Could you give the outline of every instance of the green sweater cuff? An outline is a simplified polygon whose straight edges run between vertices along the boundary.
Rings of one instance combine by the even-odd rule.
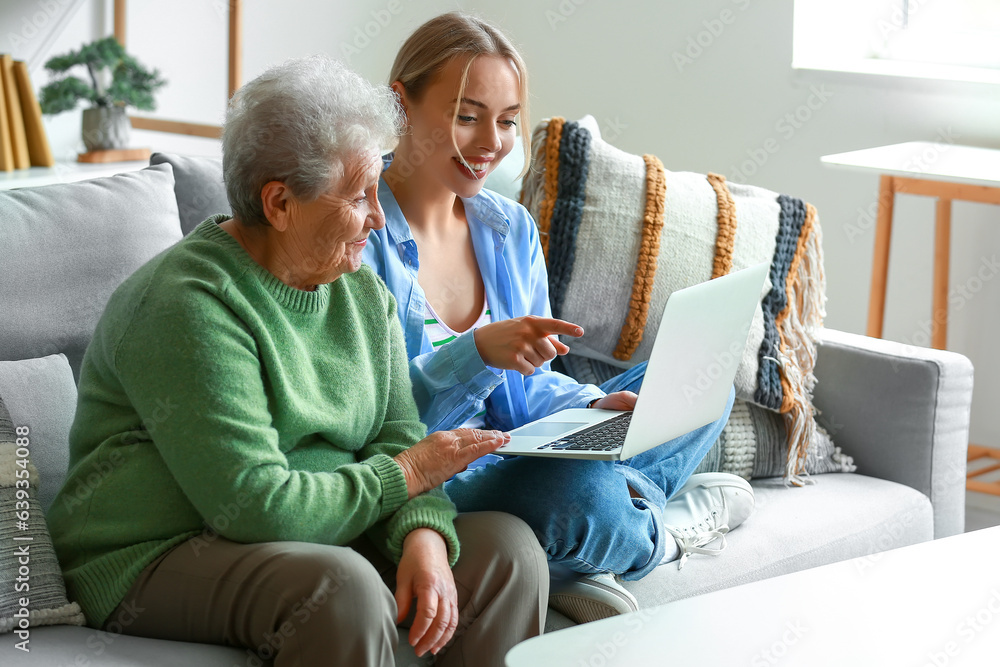
[[[382,454],[376,454],[364,462],[372,467],[382,484],[382,510],[378,520],[385,520],[405,504],[408,498],[408,491],[405,477],[401,468],[390,456]]]
[[[403,545],[406,535],[418,528],[431,528],[440,534],[445,540],[448,550],[449,566],[454,567],[460,554],[460,547],[452,516],[436,508],[422,507],[406,512],[405,516],[393,521],[389,531],[388,546],[394,561],[398,563],[402,555]]]

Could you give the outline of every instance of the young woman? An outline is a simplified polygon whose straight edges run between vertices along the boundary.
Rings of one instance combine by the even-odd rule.
[[[413,390],[422,418],[429,430],[479,426],[508,430],[565,408],[593,407],[622,410],[632,409],[645,365],[637,366],[599,389],[550,370],[549,360],[569,350],[556,336],[580,336],[584,332],[575,324],[551,318],[544,262],[535,224],[523,206],[482,188],[485,177],[512,151],[520,121],[528,157],[527,71],[521,57],[502,32],[477,18],[454,12],[433,19],[416,30],[397,54],[389,79],[406,117],[407,128],[394,155],[387,156],[378,194],[386,216],[386,227],[372,232],[363,258],[379,273],[394,294],[405,333]],[[718,474],[690,476],[724,427],[732,404],[732,394],[724,416],[718,421],[621,463],[517,457],[481,461],[444,485],[459,511],[500,510],[520,516],[533,528],[551,562],[587,576],[549,598],[552,604],[580,622],[636,609],[636,601],[615,579],[640,579],[662,563],[699,551],[747,518],[754,504],[750,486],[737,476]]]

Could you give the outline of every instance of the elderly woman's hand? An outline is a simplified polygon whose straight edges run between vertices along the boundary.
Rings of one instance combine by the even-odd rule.
[[[402,622],[409,614],[413,598],[417,601],[415,613],[409,634],[409,642],[419,657],[427,651],[437,654],[451,639],[458,625],[457,592],[452,572],[448,562],[447,546],[440,534],[428,528],[419,528],[408,533],[403,542],[403,550],[397,571],[397,585],[395,595],[398,611],[397,623]]]
[[[499,431],[488,431],[476,429],[458,429],[451,431],[440,431],[432,433],[411,447],[396,455],[394,459],[401,468],[405,478],[410,499],[439,486],[454,475],[464,470],[470,463],[483,456],[492,452],[510,440],[510,435]]]

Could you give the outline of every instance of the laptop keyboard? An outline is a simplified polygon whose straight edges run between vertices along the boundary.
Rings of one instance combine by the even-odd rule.
[[[538,449],[588,451],[613,451],[619,449],[624,443],[633,412],[627,411],[610,419],[539,447]]]

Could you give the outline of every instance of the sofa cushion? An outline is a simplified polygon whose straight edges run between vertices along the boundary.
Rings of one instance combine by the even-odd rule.
[[[39,474],[31,463],[36,445],[34,430],[21,422],[12,420],[0,396],[0,634],[15,631],[15,645],[31,638],[29,628],[59,624],[83,625],[84,617],[79,605],[68,601],[61,571],[37,496]]]
[[[933,508],[927,496],[907,486],[863,475],[834,473],[818,476],[818,484],[789,489],[778,479],[753,481],[757,509],[741,527],[726,536],[728,545],[718,556],[691,556],[680,571],[675,564],[665,564],[640,581],[624,583],[643,608],[838,561],[865,556],[871,557],[859,563],[859,575],[865,568],[878,566],[880,552],[933,539]]]
[[[223,179],[222,160],[218,158],[187,156],[165,153],[153,153],[149,164],[154,165],[166,163],[172,165],[175,182],[175,192],[182,231],[186,235],[210,216],[221,213],[232,214]]]
[[[725,472],[738,475],[748,479],[780,477],[785,474],[788,453],[786,427],[782,416],[752,403],[736,399],[730,417],[721,434],[695,472]],[[829,434],[821,425],[816,424],[803,466],[803,472],[807,475],[816,475],[834,472],[852,472],[857,469],[852,457],[845,454],[832,440]]]
[[[76,408],[77,391],[72,371],[64,354],[57,354],[42,358],[17,361],[0,361],[0,398],[5,404],[15,426],[25,426],[30,429],[31,447],[31,458],[40,475],[38,499],[43,510],[47,512],[66,475],[69,457],[68,439]]]
[[[0,302],[5,316],[0,319],[0,359],[25,359],[65,352],[77,378],[85,349],[112,291],[142,264],[181,238],[171,166],[164,165],[81,182],[0,192]]]
[[[83,627],[61,627],[40,628],[31,632],[30,654],[16,650],[7,641],[0,645],[0,664],[10,667],[69,665],[83,665],[109,667],[230,667],[234,665],[253,667],[268,667],[272,662],[260,660],[244,649],[216,645],[162,640],[124,635]]]
[[[630,155],[603,141],[592,116],[573,123],[557,117],[543,121],[534,132],[532,168],[524,183],[522,198],[537,221],[547,262],[553,316],[583,325],[585,335],[567,342],[578,366],[597,360],[623,369],[648,358],[666,299],[675,290],[766,261],[771,266],[745,349],[730,352],[741,357],[735,383],[738,397],[783,414],[788,427],[789,447],[785,473],[793,480],[802,473],[815,427],[811,397],[814,381],[815,331],[822,325],[825,297],[820,230],[815,208],[800,200],[753,186],[727,183],[722,175],[667,171],[654,155]],[[699,392],[714,379],[711,366],[690,381],[690,392]]]

